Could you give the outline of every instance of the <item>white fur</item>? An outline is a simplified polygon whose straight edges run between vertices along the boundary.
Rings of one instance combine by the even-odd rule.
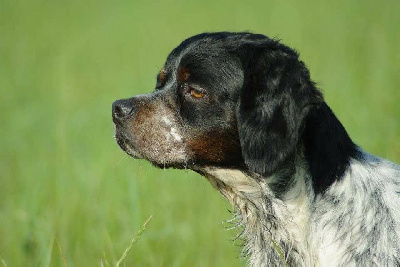
[[[363,152],[363,160],[352,160],[349,168],[340,182],[335,183],[324,195],[316,198],[315,205],[315,211],[311,231],[316,234],[313,237],[313,246],[317,252],[320,266],[356,266],[355,254],[364,254],[365,262],[368,262],[368,253],[375,256],[369,257],[370,265],[385,266],[395,266],[395,259],[399,260],[400,253],[399,249],[400,245],[400,199],[399,195],[400,189],[400,167],[390,162]],[[333,204],[332,199],[339,201]],[[373,233],[378,230],[378,235]]]
[[[167,137],[168,140],[170,135],[171,136],[177,141],[180,142],[182,142],[182,137],[178,132],[173,126],[174,125],[172,121],[166,116],[163,116],[162,119],[165,124],[170,127],[170,131],[166,133]]]
[[[400,166],[361,151],[362,159],[351,159],[350,166],[342,178],[328,189],[325,194],[315,197],[310,185],[310,176],[303,162],[299,159],[293,179],[294,183],[291,189],[278,198],[269,188],[269,184],[274,182],[275,177],[262,177],[256,174],[230,169],[221,169],[213,167],[202,168],[202,171],[213,186],[225,196],[238,210],[238,225],[244,225],[243,236],[247,242],[245,246],[250,266],[258,266],[285,265],[289,262],[298,266],[395,266],[400,258]]]

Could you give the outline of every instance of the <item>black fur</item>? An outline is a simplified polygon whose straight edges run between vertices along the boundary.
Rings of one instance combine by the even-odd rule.
[[[349,164],[350,158],[357,158],[359,153],[355,145],[349,137],[343,126],[333,113],[326,103],[321,104],[312,108],[306,118],[303,137],[305,148],[305,155],[309,165],[309,169],[311,173],[314,190],[316,194],[322,193],[334,182],[342,177]]]
[[[237,111],[238,127],[243,157],[248,168],[257,173],[268,176],[277,172],[284,167],[293,167],[295,154],[304,148],[305,155],[312,177],[312,182],[316,194],[323,193],[331,184],[342,176],[348,166],[350,158],[357,156],[357,149],[342,125],[324,101],[321,93],[317,89],[311,79],[307,68],[298,58],[298,54],[293,50],[269,38],[258,35],[242,41],[234,50],[241,59],[244,70],[244,81]],[[275,192],[285,190],[280,188]],[[290,185],[290,180],[285,182]]]
[[[311,79],[309,72],[304,63],[300,61],[297,52],[275,40],[259,34],[219,32],[221,33],[205,33],[194,36],[182,42],[168,57],[164,68],[165,76],[163,81],[157,80],[157,97],[161,97],[179,110],[178,116],[185,134],[184,139],[196,145],[187,162],[162,162],[163,166],[180,167],[185,168],[195,165],[229,166],[248,170],[266,176],[273,174],[284,168],[288,170],[294,170],[294,160],[297,154],[304,151],[309,167],[316,192],[321,193],[343,174],[351,157],[356,155],[356,148],[339,121],[325,103],[321,94]],[[192,87],[206,92],[207,96],[202,99],[193,99],[187,92]],[[204,151],[204,147],[219,144],[227,139],[231,140],[220,146],[221,153]],[[177,72],[183,68],[188,70],[187,80],[179,81]],[[219,154],[219,157],[208,157],[207,153]],[[291,182],[282,180],[278,183],[283,186]],[[205,140],[206,136],[217,137],[213,139]],[[198,140],[205,143],[199,145]],[[284,187],[277,191],[284,191]]]
[[[365,153],[353,143],[342,125],[325,102],[322,95],[312,81],[308,70],[295,51],[277,41],[259,34],[222,32],[201,34],[187,39],[170,54],[164,67],[158,76],[155,92],[115,102],[113,106],[113,118],[116,128],[116,139],[121,148],[133,157],[146,159],[161,168],[170,167],[191,169],[201,174],[238,209],[238,225],[244,225],[243,235],[246,239],[245,251],[249,251],[249,265],[256,266],[286,265],[295,266],[320,265],[357,266],[374,265],[397,266],[399,255],[398,201],[400,166]]]
[[[242,152],[246,163],[252,171],[265,175],[269,175],[275,172],[287,162],[293,160],[297,149],[302,123],[310,105],[321,102],[322,98],[310,80],[309,74],[303,63],[299,61],[297,53],[276,41],[266,39],[253,48],[254,53],[250,55],[241,55],[245,73],[244,83],[241,94],[240,102],[237,112],[238,125],[241,142]],[[255,44],[245,44],[246,51]],[[242,52],[245,48],[241,48],[236,51]]]

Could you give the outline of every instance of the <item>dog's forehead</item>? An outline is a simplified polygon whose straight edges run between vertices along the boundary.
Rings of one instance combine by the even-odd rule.
[[[167,59],[166,65],[172,66],[178,64],[185,55],[189,58],[191,56],[204,59],[207,59],[229,55],[232,56],[232,53],[236,54],[239,47],[244,44],[250,45],[252,44],[257,46],[271,40],[268,37],[260,34],[253,34],[246,32],[213,32],[211,33],[204,33],[192,36],[183,41],[182,43],[172,50]]]
[[[240,59],[230,54],[221,40],[216,40],[208,38],[202,38],[184,42],[172,51],[168,57],[164,66],[165,71],[172,77],[176,78],[178,82],[186,81],[189,79],[178,79],[183,77],[179,74],[185,73],[184,77],[190,77],[190,81],[200,86],[204,86],[209,89],[215,89],[217,91],[230,91],[234,88],[240,87],[243,81],[243,71],[241,67]]]
[[[170,70],[176,69],[180,66],[188,67],[189,66],[208,65],[216,61],[221,58],[227,57],[226,52],[221,42],[206,38],[201,39],[189,39],[182,43],[171,52],[167,58],[165,65],[166,68]]]

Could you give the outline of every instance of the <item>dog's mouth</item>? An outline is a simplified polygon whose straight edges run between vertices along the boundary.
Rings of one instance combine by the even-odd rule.
[[[132,145],[132,143],[130,139],[122,132],[117,129],[115,131],[115,139],[120,148],[130,156],[134,158],[139,159],[143,158],[140,154]]]
[[[177,162],[172,160],[165,159],[161,159],[155,160],[146,156],[146,153],[141,153],[139,149],[135,147],[135,143],[126,134],[120,127],[116,126],[115,131],[115,139],[120,148],[130,156],[135,159],[145,159],[149,161],[153,165],[158,168],[164,169],[168,168],[185,169],[190,169],[194,166],[194,162],[190,160],[185,160],[181,162]],[[162,153],[160,153],[160,154],[162,158]]]

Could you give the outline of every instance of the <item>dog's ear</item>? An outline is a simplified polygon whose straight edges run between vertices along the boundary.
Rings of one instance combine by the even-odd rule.
[[[245,59],[241,59],[244,72],[244,82],[236,112],[239,136],[241,144],[242,154],[246,164],[251,171],[264,175],[269,175],[275,172],[280,166],[293,159],[302,130],[303,120],[311,104],[323,101],[322,95],[315,88],[313,83],[310,79],[308,70],[302,62],[298,60],[298,54],[289,48],[273,41],[267,46],[253,49],[251,55],[247,54]]]

